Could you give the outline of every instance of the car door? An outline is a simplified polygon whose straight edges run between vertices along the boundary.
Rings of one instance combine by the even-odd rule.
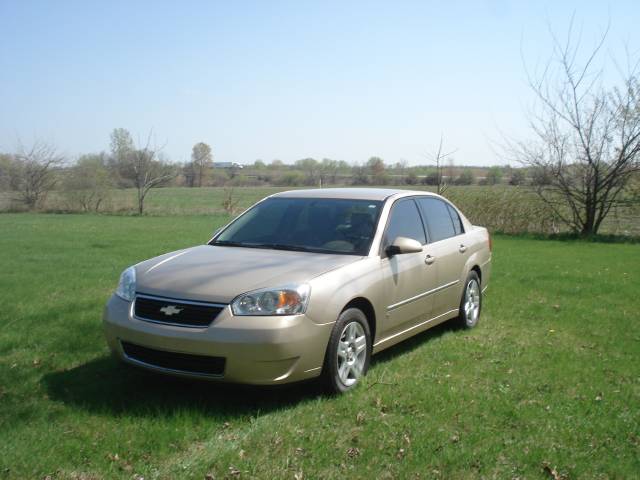
[[[385,330],[389,332],[396,330],[401,330],[418,321],[430,318],[433,302],[433,298],[426,293],[433,289],[436,283],[435,269],[430,264],[426,263],[424,249],[427,242],[423,223],[419,213],[418,207],[413,198],[397,200],[391,209],[381,246],[381,265],[386,295],[386,309]],[[389,257],[385,252],[386,247],[392,243],[398,237],[405,237],[419,241],[423,246],[423,252],[399,254]]]
[[[437,278],[437,290],[433,296],[433,316],[442,315],[459,308],[464,269],[468,255],[464,229],[458,214],[453,207],[446,202],[436,197],[421,197],[416,200],[420,209],[430,241],[425,251],[433,257]]]

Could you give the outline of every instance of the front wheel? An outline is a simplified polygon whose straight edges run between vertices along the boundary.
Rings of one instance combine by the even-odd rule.
[[[371,355],[371,338],[369,326],[365,315],[360,309],[350,308],[342,312],[334,326],[328,344],[323,371],[323,376],[328,389],[333,393],[340,393],[345,392],[355,387],[359,381],[367,373]]]
[[[468,329],[475,327],[479,321],[482,304],[482,296],[480,284],[480,280],[477,273],[472,270],[467,277],[461,300],[457,322],[460,327]]]

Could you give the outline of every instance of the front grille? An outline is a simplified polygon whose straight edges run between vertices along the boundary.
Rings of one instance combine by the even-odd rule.
[[[171,352],[153,349],[122,341],[121,344],[125,355],[130,359],[151,366],[177,371],[196,374],[222,376],[224,372],[226,360],[224,357],[218,357]]]
[[[134,313],[137,318],[150,321],[174,325],[193,327],[205,327],[209,325],[225,307],[225,305],[167,299],[138,294],[136,297],[134,308]]]

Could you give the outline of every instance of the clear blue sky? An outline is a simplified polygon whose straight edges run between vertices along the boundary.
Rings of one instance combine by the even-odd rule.
[[[249,163],[256,159],[292,161],[307,156],[361,162],[374,154],[391,163],[405,158],[410,164],[427,163],[423,153],[434,150],[442,133],[448,148],[457,148],[456,164],[476,165],[501,163],[490,145],[502,132],[526,135],[525,108],[532,101],[521,60],[521,46],[531,64],[545,59],[551,51],[547,23],[563,34],[574,11],[586,45],[590,47],[611,19],[608,53],[623,57],[625,42],[632,50],[640,48],[640,1],[605,2],[569,1],[456,1],[378,2],[312,1],[270,2],[52,1],[0,0],[0,151],[14,151],[18,138],[27,144],[37,138],[52,142],[71,159],[80,153],[109,150],[109,132],[116,127],[128,128],[137,139],[152,130],[172,161],[187,161],[193,144],[202,140],[212,145],[216,160]]]

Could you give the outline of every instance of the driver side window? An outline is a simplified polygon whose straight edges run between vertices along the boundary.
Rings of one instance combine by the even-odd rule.
[[[413,199],[405,199],[395,203],[391,211],[383,243],[384,248],[393,243],[394,239],[400,236],[416,240],[423,245],[427,243],[422,221],[415,202]]]

